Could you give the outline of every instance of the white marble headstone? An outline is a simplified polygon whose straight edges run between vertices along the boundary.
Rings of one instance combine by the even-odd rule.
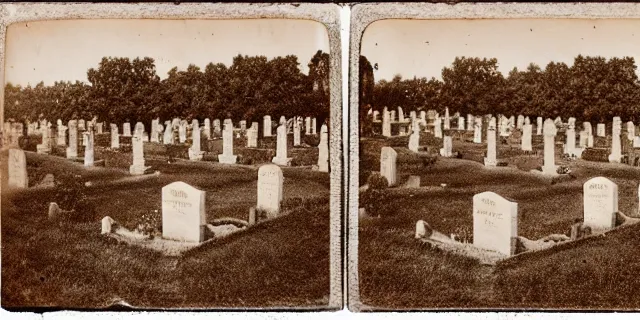
[[[260,167],[258,171],[257,196],[257,209],[265,211],[268,218],[272,218],[277,217],[280,211],[280,204],[283,199],[283,179],[284,181],[282,170],[276,165],[268,164]]]
[[[380,168],[380,174],[386,178],[390,187],[396,184],[396,177],[397,173],[396,170],[396,166],[397,152],[393,148],[389,147],[384,147],[381,149]]]
[[[603,231],[615,227],[616,213],[618,210],[618,188],[616,184],[610,180],[604,177],[594,177],[583,184],[584,210],[584,225],[591,227],[593,231]]]
[[[264,137],[268,137],[272,136],[272,126],[271,117],[268,115],[267,115],[263,117],[263,135]]]
[[[507,200],[495,193],[487,191],[473,196],[473,243],[476,247],[494,251],[510,256],[515,254],[515,245],[517,237],[518,204]]]
[[[188,242],[202,242],[204,239],[204,231],[206,224],[205,197],[205,191],[199,190],[183,182],[179,181],[169,184],[162,188],[162,236],[166,239]]]

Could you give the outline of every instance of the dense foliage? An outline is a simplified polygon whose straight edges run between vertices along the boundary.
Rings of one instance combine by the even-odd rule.
[[[405,111],[434,109],[442,113],[447,106],[453,112],[478,115],[492,113],[501,113],[509,116],[521,114],[532,117],[554,118],[560,116],[564,119],[575,116],[579,121],[610,122],[614,116],[619,116],[626,121],[640,121],[640,112],[640,82],[637,75],[635,62],[632,57],[606,59],[602,57],[587,57],[580,55],[575,58],[572,67],[564,63],[550,62],[544,69],[532,63],[524,70],[512,69],[506,76],[499,72],[497,59],[466,57],[456,57],[452,64],[442,69],[442,80],[422,78],[403,79],[399,75],[390,80],[378,80],[373,89],[373,97],[361,104],[361,112],[368,112],[362,108],[370,103],[374,110],[382,110],[386,105],[390,110],[400,106]],[[361,82],[371,82],[371,63],[361,56],[360,67]]]
[[[318,50],[309,63],[309,75],[300,72],[298,58],[293,55],[268,59],[263,56],[236,56],[230,66],[210,63],[202,70],[197,66],[190,64],[186,70],[171,69],[162,81],[156,73],[155,61],[150,57],[132,59],[115,57],[104,57],[97,67],[87,70],[87,82],[57,82],[49,87],[41,83],[24,87],[8,83],[5,90],[5,118],[20,121],[33,121],[41,117],[53,122],[60,118],[65,123],[72,119],[91,119],[95,116],[98,120],[109,123],[138,122],[148,122],[157,117],[166,120],[173,117],[205,119],[230,118],[235,122],[242,120],[259,121],[265,115],[271,115],[274,120],[283,115],[288,118],[296,115],[317,117],[320,124],[329,116],[329,54]]]

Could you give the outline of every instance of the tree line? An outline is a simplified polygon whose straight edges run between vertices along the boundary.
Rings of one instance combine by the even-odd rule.
[[[598,56],[594,57],[577,55],[572,66],[560,62],[549,62],[544,69],[532,63],[524,70],[513,69],[505,76],[498,69],[498,59],[470,57],[456,57],[451,65],[442,69],[442,80],[422,78],[404,79],[398,75],[391,80],[374,81],[372,64],[362,55],[360,59],[360,108],[361,122],[370,108],[381,111],[385,106],[391,110],[401,106],[405,112],[434,109],[442,113],[447,106],[451,112],[459,112],[463,115],[469,114],[480,115],[488,114],[521,115],[532,117],[555,118],[559,116],[565,120],[569,117],[574,117],[579,121],[610,122],[614,116],[619,116],[625,121],[640,122],[640,82],[636,73],[637,68],[632,57],[606,59]]]
[[[235,122],[242,120],[261,121],[263,116],[271,115],[273,120],[281,117],[305,116],[316,117],[320,124],[329,117],[329,54],[319,50],[308,63],[309,71],[306,75],[300,71],[298,59],[294,54],[268,59],[264,56],[237,55],[230,66],[219,63],[210,63],[202,70],[196,65],[189,65],[185,70],[171,69],[162,81],[156,73],[155,60],[149,57],[131,59],[119,57],[103,57],[96,68],[90,68],[87,72],[88,82],[70,82],[60,81],[48,86],[41,82],[34,86],[22,86],[8,83],[5,88],[5,118],[17,121],[33,121],[43,118],[55,123],[56,119],[62,119],[64,123],[73,119],[91,119],[96,116],[98,122],[116,123],[131,122],[148,122],[158,117],[165,121],[175,117],[186,119],[231,119]]]

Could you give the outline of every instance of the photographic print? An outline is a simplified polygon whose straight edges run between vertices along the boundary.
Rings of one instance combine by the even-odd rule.
[[[358,310],[442,309],[630,310],[640,308],[638,272],[639,220],[640,138],[638,134],[640,86],[638,66],[640,55],[640,23],[638,6],[604,6],[454,5],[397,5],[375,8],[371,5],[356,6],[352,32],[362,36],[357,52],[352,52],[352,85],[352,119],[358,122],[351,132],[358,134],[357,151],[352,150],[351,193],[351,216],[357,223],[351,225],[350,250],[357,252],[349,284],[351,306]]]
[[[340,233],[340,144],[340,92],[333,92],[340,83],[336,14],[335,5],[274,6],[270,5],[117,5],[106,7],[90,5],[11,5],[13,16],[5,17],[3,139],[2,222],[2,307],[11,310],[48,308],[97,309],[112,307],[155,309],[306,309],[333,308],[341,306]],[[34,13],[59,12],[51,17]]]

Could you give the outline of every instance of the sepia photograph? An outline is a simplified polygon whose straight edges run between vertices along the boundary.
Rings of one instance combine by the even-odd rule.
[[[470,5],[457,12],[458,8],[435,10],[432,19],[378,19],[398,6],[375,9],[368,5],[353,15],[364,25],[359,51],[351,53],[352,65],[357,64],[357,85],[352,74],[351,97],[357,98],[350,115],[356,114],[357,151],[350,150],[357,175],[350,171],[357,208],[350,207],[357,226],[351,225],[350,250],[358,250],[349,287],[351,305],[357,310],[481,309],[520,310],[636,310],[640,307],[639,255],[640,211],[640,79],[640,23],[636,6],[634,19],[538,18],[526,11],[521,18],[492,18],[463,16],[465,12],[482,10]],[[424,7],[416,6],[405,15],[414,17]],[[487,16],[518,12],[482,12]],[[367,8],[379,13],[367,17]]]
[[[261,10],[238,5],[246,11],[228,15],[279,16],[261,19],[150,19],[156,8],[148,5],[136,19],[56,19],[10,23],[7,28],[4,54],[1,228],[2,309],[13,310],[52,308],[98,310],[108,308],[177,309],[322,309],[340,307],[340,238],[339,183],[334,187],[335,176],[342,177],[339,156],[341,125],[339,107],[331,91],[340,80],[326,24],[310,19],[285,19],[290,16],[332,15],[336,8],[303,7],[273,12],[274,6]],[[31,12],[61,11],[55,6],[33,7]],[[139,10],[140,6],[120,5],[109,10]],[[185,10],[202,8],[194,4]]]

